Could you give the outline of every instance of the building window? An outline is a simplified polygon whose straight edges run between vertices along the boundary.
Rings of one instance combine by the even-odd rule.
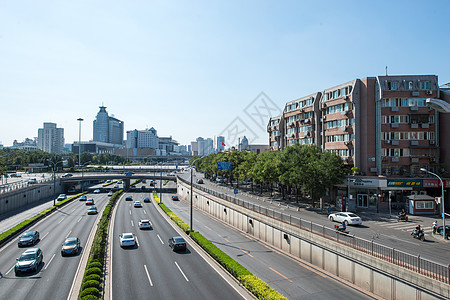
[[[431,89],[431,82],[429,81],[424,81],[420,82],[420,88],[423,90],[427,90]]]
[[[412,90],[413,88],[413,81],[407,81],[406,84],[406,89],[408,90]]]
[[[388,82],[388,89],[391,90],[398,90],[398,82]]]
[[[433,202],[435,201],[415,201],[415,208],[418,209],[433,209]]]

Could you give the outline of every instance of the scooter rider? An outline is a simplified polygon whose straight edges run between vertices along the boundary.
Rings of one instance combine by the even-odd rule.
[[[346,222],[342,222],[342,231],[346,231]]]
[[[417,225],[415,229],[414,234],[417,235],[420,233],[421,229],[420,223],[419,225]]]
[[[438,224],[437,220],[435,220],[432,225],[433,234],[435,234],[438,226]]]

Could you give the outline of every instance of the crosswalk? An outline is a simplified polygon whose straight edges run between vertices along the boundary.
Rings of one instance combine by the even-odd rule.
[[[410,232],[415,229],[415,227],[419,224],[412,222],[414,221],[404,222],[397,222],[397,220],[393,220],[382,224],[379,224],[379,226],[396,230],[407,231],[405,232]],[[429,226],[422,224],[420,224],[425,234],[432,234],[432,228],[430,223]]]

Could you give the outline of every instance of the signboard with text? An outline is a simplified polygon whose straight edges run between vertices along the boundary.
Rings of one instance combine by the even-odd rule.
[[[227,162],[217,162],[217,169],[231,169],[231,163]]]
[[[387,187],[422,187],[423,185],[423,180],[421,179],[388,179],[387,182]]]

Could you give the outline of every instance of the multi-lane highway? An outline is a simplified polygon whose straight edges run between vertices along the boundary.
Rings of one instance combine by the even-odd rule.
[[[115,215],[113,235],[111,266],[112,280],[111,299],[142,299],[151,297],[157,299],[239,299],[243,296],[230,285],[198,254],[192,246],[188,244],[188,251],[176,253],[168,246],[168,239],[179,234],[158,211],[153,203],[144,203],[142,199],[150,193],[126,193],[117,204]],[[128,249],[121,248],[119,244],[119,234],[129,232],[136,234],[138,246]],[[152,230],[139,230],[138,225],[139,219],[149,219],[152,224]],[[134,200],[140,200],[144,206],[136,209],[133,205]],[[124,201],[127,195],[133,196],[133,201]]]
[[[194,230],[199,232],[223,251],[265,282],[270,286],[284,295],[289,299],[332,299],[339,295],[338,299],[371,299],[370,297],[344,284],[313,268],[306,263],[295,260],[262,243],[238,230],[235,229],[196,209],[194,211]],[[173,201],[170,194],[163,194],[163,202],[174,212],[186,222],[189,222],[189,207],[187,202],[183,201]],[[170,186],[175,183],[169,183]]]
[[[67,237],[78,237],[81,241],[82,252],[92,228],[96,222],[97,215],[87,215],[87,207],[83,201],[74,200],[74,201],[59,209],[29,229],[39,231],[40,235],[40,240],[34,247],[39,247],[43,252],[44,261],[40,265],[37,272],[30,273],[26,273],[16,276],[14,270],[14,266],[17,258],[29,247],[19,248],[17,244],[18,237],[0,249],[0,271],[2,275],[0,279],[0,298],[5,299],[67,299],[76,273],[79,266],[81,255],[70,256],[62,257],[60,253],[62,244]],[[105,194],[88,195],[88,198],[93,198],[99,211],[101,211],[106,204],[109,197]]]

